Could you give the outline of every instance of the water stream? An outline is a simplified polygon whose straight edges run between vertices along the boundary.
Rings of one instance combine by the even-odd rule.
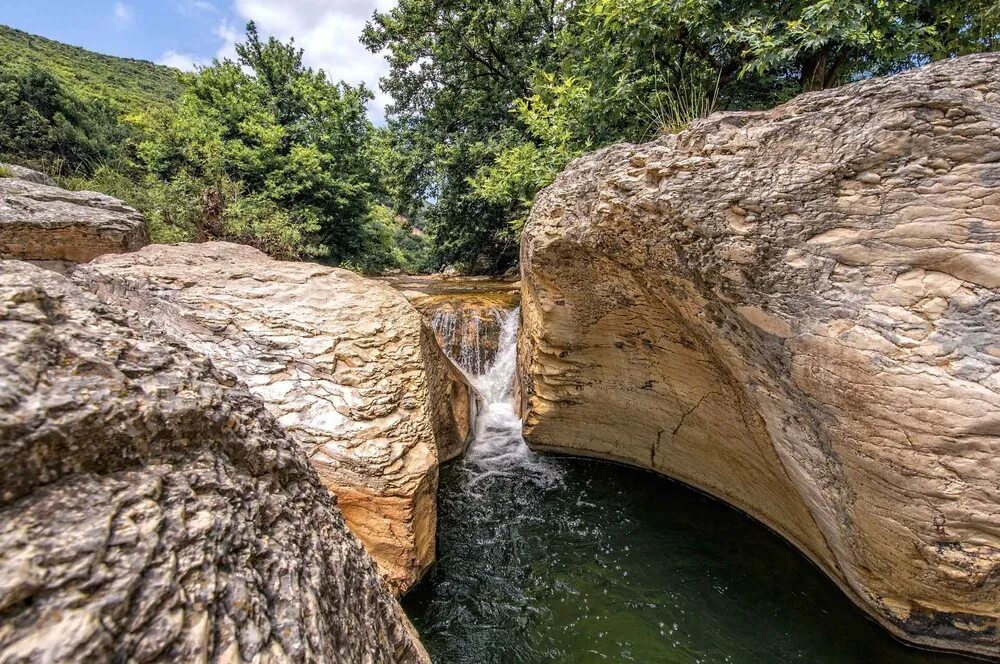
[[[727,663],[955,663],[967,660],[912,649],[897,642],[861,614],[832,583],[783,540],[735,510],[652,473],[596,461],[538,456],[525,446],[513,401],[518,310],[496,312],[499,331],[495,357],[467,354],[464,365],[483,402],[474,439],[465,457],[442,468],[439,495],[438,563],[425,580],[404,598],[404,605],[436,664],[517,664],[614,662]]]

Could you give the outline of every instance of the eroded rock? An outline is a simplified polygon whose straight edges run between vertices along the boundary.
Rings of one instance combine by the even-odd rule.
[[[223,243],[149,246],[135,253],[102,257],[79,269],[73,277],[105,299],[139,312],[151,325],[168,330],[243,379],[305,451],[325,485],[336,494],[347,523],[367,547],[396,591],[402,592],[418,580],[434,560],[438,462],[462,452],[471,434],[471,388],[440,350],[428,325],[402,295],[387,285],[342,270],[309,263],[275,261],[251,247]]]
[[[18,261],[0,261],[0,662],[195,661],[256,662],[430,662],[365,549],[347,529],[334,501],[296,444],[248,389],[199,353],[140,322],[134,313],[102,303],[61,276]]]
[[[53,261],[86,262],[101,254],[134,251],[150,241],[144,218],[134,209],[114,198],[94,192],[66,190],[30,179],[0,177],[0,259],[19,259],[35,261]]]
[[[898,636],[915,643],[997,657],[1000,652],[1000,193],[1000,54],[987,54],[947,61],[899,75],[804,95],[772,111],[716,114],[681,133],[643,145],[617,145],[576,161],[538,198],[522,241],[521,383],[526,439],[535,448],[589,454],[648,467],[695,485],[752,514],[789,539],[832,577],[852,599]]]

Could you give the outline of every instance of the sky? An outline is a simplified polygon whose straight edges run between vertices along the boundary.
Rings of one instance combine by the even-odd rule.
[[[209,63],[214,57],[234,57],[234,43],[241,38],[247,20],[254,20],[262,34],[286,40],[292,36],[303,50],[306,65],[325,70],[331,79],[356,84],[364,81],[377,97],[369,105],[369,114],[375,122],[382,124],[385,106],[390,100],[379,90],[378,79],[388,71],[383,56],[370,53],[358,42],[362,29],[375,10],[387,10],[395,4],[395,0],[0,0],[0,23],[31,33],[105,54],[142,59],[187,70]]]

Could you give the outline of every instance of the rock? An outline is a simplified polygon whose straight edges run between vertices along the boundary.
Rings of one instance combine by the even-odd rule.
[[[0,262],[0,522],[0,662],[184,661],[329,662],[430,662],[410,625],[378,575],[372,560],[345,526],[338,509],[299,449],[247,388],[193,349],[140,323],[134,314],[102,303],[57,274],[17,261]]]
[[[27,260],[85,262],[103,254],[133,251],[148,243],[148,233],[144,219],[137,211],[117,199],[94,192],[75,192],[25,179],[0,178],[0,259],[14,258]]]
[[[6,171],[10,173],[9,177],[17,178],[26,181],[53,187],[57,187],[58,185],[55,180],[48,175],[32,169],[17,165],[12,164],[0,163],[0,173]]]
[[[709,492],[761,520],[800,548],[856,602],[898,637],[921,645],[996,657],[1000,651],[1000,174],[1000,54],[986,54],[945,61],[907,73],[804,95],[771,111],[715,114],[680,133],[643,145],[617,145],[576,161],[538,197],[521,243],[523,334],[519,349],[525,436],[532,447],[609,458],[657,470]]]
[[[403,296],[388,286],[347,271],[309,263],[277,261],[250,247],[225,243],[152,245],[134,253],[104,256],[77,270],[73,277],[105,299],[139,312],[146,320],[180,338],[244,380],[304,449],[326,487],[336,494],[347,523],[370,551],[395,591],[402,592],[418,580],[434,561],[438,462],[462,452],[471,434],[472,389],[439,349],[429,327]]]

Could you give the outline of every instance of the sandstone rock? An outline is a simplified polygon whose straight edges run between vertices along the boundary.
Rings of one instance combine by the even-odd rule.
[[[31,182],[48,186],[56,187],[58,185],[54,179],[48,175],[38,171],[22,166],[12,164],[0,163],[0,172],[5,171],[10,172],[12,177]]]
[[[919,644],[998,657],[1000,648],[1000,54],[950,60],[899,75],[802,96],[772,111],[716,114],[681,133],[643,145],[617,145],[576,161],[538,198],[522,242],[523,337],[519,351],[526,439],[536,449],[573,451],[649,467],[699,487],[743,509],[785,536],[829,574],[850,597],[899,637]]]
[[[186,346],[140,324],[133,313],[103,304],[61,276],[14,260],[0,265],[0,662],[140,662],[430,662],[407,620],[380,579],[369,556],[346,527],[336,505],[299,449],[246,387]]]
[[[140,312],[144,318],[188,343],[243,379],[305,450],[324,484],[335,493],[348,524],[365,544],[396,591],[403,591],[417,581],[435,559],[437,463],[463,450],[471,432],[471,388],[440,351],[427,324],[399,293],[390,287],[343,270],[307,263],[275,261],[251,247],[222,243],[153,245],[134,253],[102,257],[76,271],[74,278],[96,291],[101,298]]]
[[[148,243],[148,233],[144,219],[138,212],[117,199],[94,192],[75,192],[25,179],[0,178],[0,258],[15,258],[28,260],[86,262],[101,254],[133,251]]]

